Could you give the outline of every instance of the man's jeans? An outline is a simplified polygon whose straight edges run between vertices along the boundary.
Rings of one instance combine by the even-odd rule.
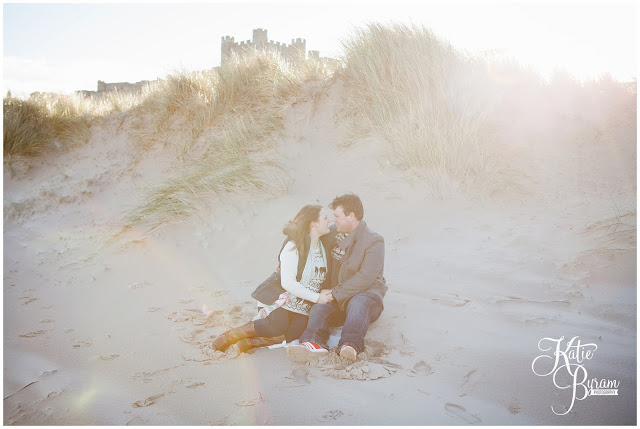
[[[343,326],[341,339],[338,345],[338,349],[346,343],[354,347],[360,354],[364,349],[364,338],[370,324],[378,319],[383,309],[382,300],[375,294],[364,292],[352,297],[347,304],[346,313],[340,310],[336,301],[325,304],[314,304],[311,308],[307,328],[300,338],[301,343],[307,341],[315,343],[327,349],[326,343],[330,335],[329,326]]]

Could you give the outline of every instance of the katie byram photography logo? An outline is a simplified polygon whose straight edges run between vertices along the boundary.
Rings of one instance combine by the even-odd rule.
[[[552,411],[557,415],[564,415],[570,412],[577,400],[581,401],[590,396],[618,395],[619,380],[599,379],[595,378],[589,379],[587,370],[584,364],[593,358],[598,346],[593,343],[582,343],[577,335],[563,345],[564,336],[557,338],[543,338],[538,343],[538,349],[544,353],[536,357],[531,364],[534,374],[543,377],[551,376],[553,383],[558,389],[567,390],[572,394],[569,403],[565,412],[558,412],[551,406]]]

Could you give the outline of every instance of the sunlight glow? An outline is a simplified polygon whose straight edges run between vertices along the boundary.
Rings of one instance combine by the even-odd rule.
[[[70,93],[76,90],[96,90],[98,80],[109,82],[135,82],[160,78],[177,71],[210,69],[220,64],[220,38],[229,34],[239,41],[251,39],[253,28],[266,28],[270,39],[286,43],[297,36],[306,39],[307,50],[319,50],[321,56],[339,57],[342,53],[341,42],[352,36],[354,28],[362,28],[371,22],[425,25],[460,50],[476,53],[498,50],[537,70],[547,79],[556,69],[566,70],[580,80],[596,78],[608,72],[616,79],[629,81],[636,75],[637,49],[636,33],[637,7],[634,1],[530,1],[486,0],[482,2],[448,1],[365,3],[357,0],[295,3],[280,1],[266,3],[226,2],[186,4],[5,4],[3,20],[4,50],[4,91],[11,90],[17,95],[38,91]]]
[[[527,37],[522,37],[511,46],[515,57],[523,64],[529,64],[547,78],[556,70],[566,70],[579,80],[596,79],[607,72],[621,80],[629,80],[635,72],[636,57],[635,50],[636,42],[633,28],[635,19],[612,13],[610,19],[605,19],[600,9],[587,6],[582,8],[560,8],[554,11],[539,9],[529,18],[534,22],[546,22],[547,26],[542,26]],[[550,11],[555,14],[550,16]]]
[[[74,402],[74,406],[79,409],[85,408],[91,404],[94,400],[99,392],[99,389],[95,387],[91,387],[81,392],[79,396],[75,398]]]

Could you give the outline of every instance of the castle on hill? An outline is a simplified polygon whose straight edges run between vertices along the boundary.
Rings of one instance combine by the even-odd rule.
[[[238,55],[242,55],[252,50],[271,50],[279,53],[281,57],[292,62],[301,62],[308,58],[319,60],[326,62],[336,62],[336,60],[329,58],[319,58],[319,51],[315,50],[306,51],[306,39],[297,38],[291,40],[291,44],[276,42],[272,40],[268,40],[267,30],[263,29],[253,29],[253,40],[235,42],[233,36],[223,36],[221,42],[221,65],[234,54]],[[140,91],[149,81],[144,81],[133,83],[124,82],[114,83],[106,83],[98,80],[97,91],[75,91],[87,97],[104,95],[111,92],[117,92],[128,93]]]
[[[221,66],[233,54],[241,55],[246,52],[252,50],[266,50],[278,52],[284,59],[294,62],[302,61],[307,58],[306,45],[306,39],[297,38],[291,40],[291,44],[287,44],[268,40],[267,30],[263,29],[253,29],[253,40],[242,41],[238,43],[234,41],[234,37],[230,36],[223,36],[221,42]],[[319,51],[313,50],[308,52],[309,58],[319,59]]]

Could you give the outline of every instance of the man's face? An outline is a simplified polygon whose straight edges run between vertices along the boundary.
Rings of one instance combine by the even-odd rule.
[[[334,220],[336,226],[337,232],[350,233],[353,231],[352,220],[353,215],[349,216],[345,216],[344,210],[342,206],[338,206],[333,210]]]

